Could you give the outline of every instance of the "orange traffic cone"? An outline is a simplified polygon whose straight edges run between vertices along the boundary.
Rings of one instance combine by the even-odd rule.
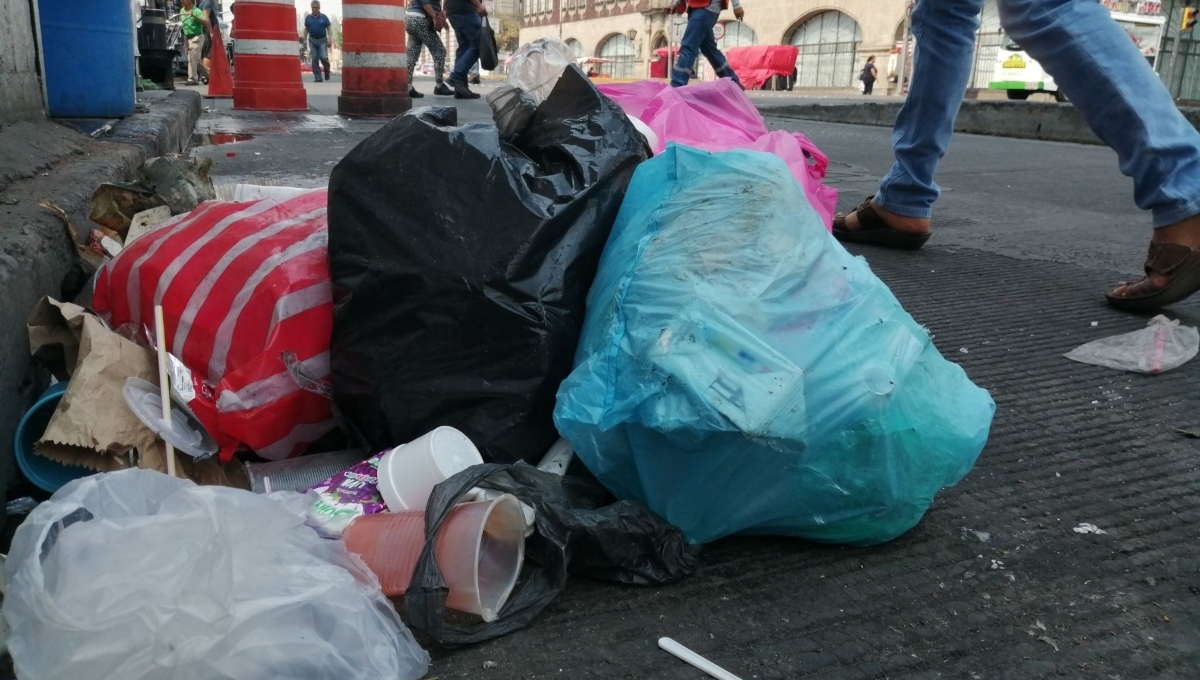
[[[205,98],[231,98],[233,85],[229,68],[229,64],[223,41],[219,32],[214,28],[212,38],[212,46],[211,59],[212,67],[209,74],[208,91]]]

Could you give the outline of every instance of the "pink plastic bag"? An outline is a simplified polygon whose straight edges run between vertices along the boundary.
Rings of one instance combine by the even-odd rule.
[[[743,149],[762,151],[779,156],[789,167],[827,228],[831,228],[839,192],[823,183],[829,160],[804,134],[781,131],[770,132],[756,107],[740,88],[730,80],[722,79],[674,89],[659,81],[644,81],[623,84],[599,85],[599,90],[622,107],[628,115],[640,119],[658,136],[659,144],[654,153],[661,153],[669,142],[712,151]]]

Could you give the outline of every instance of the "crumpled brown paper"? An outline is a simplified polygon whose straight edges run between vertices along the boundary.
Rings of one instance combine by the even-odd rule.
[[[126,404],[122,392],[126,379],[133,376],[158,385],[157,361],[154,352],[131,341],[108,329],[101,320],[77,306],[45,298],[35,308],[28,320],[31,348],[35,357],[44,362],[58,376],[57,365],[68,367],[70,382],[44,434],[35,447],[35,453],[68,465],[78,465],[101,472],[115,471],[133,466],[166,472],[165,446],[154,432],[141,423]],[[177,475],[200,483],[248,488],[248,482],[238,463],[222,466],[216,458],[196,462],[186,455],[176,453]]]

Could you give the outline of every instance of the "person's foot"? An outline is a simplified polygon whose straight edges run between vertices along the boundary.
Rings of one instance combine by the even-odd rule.
[[[471,91],[465,82],[461,82],[452,80],[448,82],[453,91],[456,99],[478,99],[480,95]]]
[[[209,84],[209,78],[203,75],[200,79],[200,84],[207,85]]]
[[[1138,311],[1150,310],[1176,302],[1191,295],[1196,289],[1192,282],[1197,279],[1196,264],[1200,259],[1200,216],[1196,216],[1170,226],[1154,230],[1151,241],[1151,251],[1146,264],[1146,276],[1135,281],[1121,283],[1107,295],[1110,304],[1121,308]]]
[[[198,81],[189,79],[184,82],[185,87],[186,86],[195,86],[199,85]]]
[[[908,234],[927,234],[931,232],[931,220],[927,218],[914,218],[898,215],[882,208],[871,198],[870,205],[878,215],[888,229]],[[853,211],[843,216],[846,231],[857,231],[862,228],[857,211]]]
[[[443,83],[438,83],[433,91],[433,95],[444,96],[450,96],[455,94],[453,90],[448,87]]]
[[[411,87],[409,88],[408,95],[409,97],[414,99],[417,98],[423,98],[424,96],[423,94]]]
[[[330,73],[327,69],[324,74],[325,80],[328,81],[331,79]]]

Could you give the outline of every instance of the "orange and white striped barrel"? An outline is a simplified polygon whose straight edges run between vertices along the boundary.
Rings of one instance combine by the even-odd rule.
[[[403,0],[344,0],[342,23],[342,93],[338,100],[339,114],[350,116],[394,116],[409,110],[413,104],[408,95],[408,78],[406,60],[405,14],[407,2]]]
[[[296,8],[294,0],[238,0],[235,10],[234,35],[235,67],[233,93],[233,108],[238,110],[293,111],[308,110],[306,94],[301,78]]]

